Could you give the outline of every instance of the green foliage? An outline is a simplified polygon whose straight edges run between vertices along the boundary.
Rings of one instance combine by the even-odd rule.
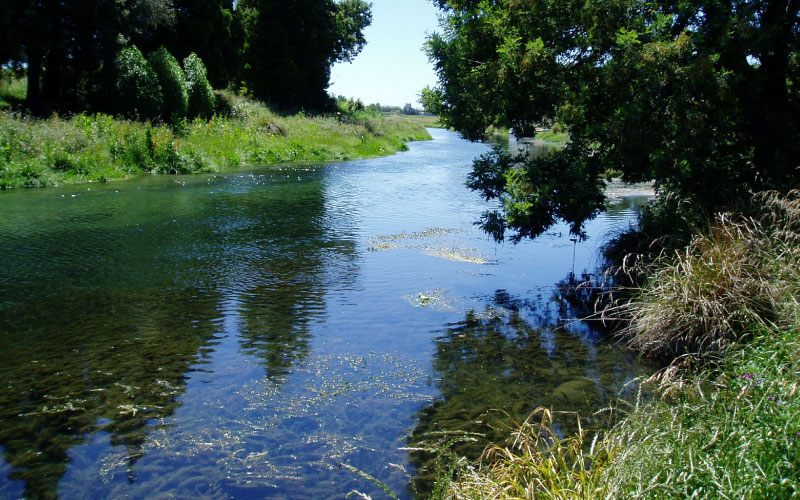
[[[537,162],[520,167],[530,176],[528,184],[537,187],[544,176],[550,189],[572,190],[571,177],[551,168],[555,162],[597,178],[610,169],[621,172],[624,180],[633,182],[656,181],[658,190],[690,201],[697,212],[708,215],[730,207],[750,190],[791,189],[800,179],[800,122],[800,74],[795,67],[800,39],[800,4],[777,1],[761,2],[654,2],[646,0],[583,2],[548,0],[537,2],[452,1],[435,2],[445,10],[442,31],[430,37],[426,48],[439,76],[439,86],[422,91],[424,106],[440,115],[444,124],[478,140],[491,125],[509,126],[517,136],[533,136],[537,126],[557,120],[563,124],[571,140],[552,162]],[[549,223],[551,196],[542,196],[538,186],[535,192],[520,190],[506,195],[521,198],[510,206],[530,216],[531,237]],[[603,206],[602,197],[574,200],[588,205],[575,207],[574,214],[591,214]],[[586,168],[586,161],[596,162],[600,168]],[[502,211],[496,215],[502,219],[509,215]]]
[[[187,115],[187,93],[184,73],[176,59],[163,47],[163,46],[148,56],[148,61],[157,76],[162,95],[161,118],[168,123],[174,123]]]
[[[214,111],[215,97],[213,90],[207,79],[207,72],[202,60],[196,54],[192,53],[184,59],[183,65],[186,77],[186,87],[188,90],[188,114],[190,118],[201,117],[206,118],[210,118]]]
[[[206,79],[216,88],[241,88],[245,83],[252,95],[287,109],[331,109],[332,104],[326,93],[331,67],[335,62],[352,60],[365,45],[364,29],[371,23],[370,4],[363,0],[305,0],[286,2],[271,0],[145,0],[118,1],[94,0],[47,2],[18,0],[0,9],[0,66],[26,72],[28,77],[25,107],[40,116],[55,112],[95,111],[136,113],[143,118],[156,118],[153,103],[134,102],[131,92],[121,110],[117,99],[119,79],[113,61],[125,46],[137,46],[144,54],[157,53],[160,46],[181,60],[193,53],[205,62],[207,72]],[[181,115],[177,97],[166,95],[167,107],[163,119],[168,122]],[[210,95],[201,89],[203,96],[197,114],[208,117]],[[171,64],[157,69],[161,78],[172,74]],[[173,93],[163,81],[164,93]],[[135,79],[128,73],[126,86]],[[138,63],[129,60],[127,69]]]
[[[486,200],[498,199],[501,203],[501,209],[484,212],[480,223],[481,227],[498,241],[502,241],[508,231],[514,231],[510,238],[515,243],[526,237],[533,238],[544,232],[559,219],[569,222],[571,233],[582,237],[582,223],[593,216],[604,199],[604,184],[599,177],[600,164],[592,159],[581,156],[574,151],[530,159],[525,153],[513,156],[499,148],[476,159],[467,181],[467,186],[482,193]],[[570,190],[561,188],[570,185]]]
[[[327,109],[332,105],[326,91],[329,84],[331,66],[338,61],[349,61],[358,54],[366,42],[362,31],[371,23],[370,5],[362,0],[348,0],[336,3],[332,0],[302,0],[291,2],[275,0],[248,0],[241,2],[245,17],[246,42],[244,51],[245,57],[244,79],[247,86],[254,96],[283,108]]]
[[[309,116],[281,117],[259,103],[223,92],[231,110],[231,117],[212,116],[209,121],[197,120],[187,123],[179,138],[173,127],[118,119],[102,114],[77,114],[66,120],[55,116],[46,120],[27,118],[8,113],[0,113],[0,188],[47,186],[67,182],[103,181],[124,178],[137,173],[185,173],[217,171],[249,165],[296,161],[332,161],[381,156],[401,150],[407,141],[430,139],[423,125],[398,116],[364,115],[352,120]]]
[[[241,10],[235,8],[233,0],[171,0],[175,11],[175,20],[170,26],[163,26],[152,35],[151,46],[159,43],[165,45],[179,60],[195,52],[204,62],[208,71],[208,79],[214,88],[225,88],[239,81],[243,65],[242,52],[244,44],[244,33],[242,22]]]
[[[128,116],[144,119],[160,117],[163,102],[163,98],[158,76],[141,52],[135,45],[121,50],[118,54],[115,61],[116,73],[116,89],[118,94],[117,107],[118,112]]]
[[[18,68],[24,67],[27,72],[29,85],[26,97],[26,107],[43,115],[53,110],[73,111],[85,109],[89,106],[103,106],[113,110],[115,91],[114,66],[112,62],[122,46],[132,42],[142,48],[142,39],[156,27],[171,23],[174,18],[172,0],[144,0],[132,2],[110,2],[103,0],[67,0],[56,2],[40,2],[29,0],[6,2],[0,17],[0,47],[0,64]]]

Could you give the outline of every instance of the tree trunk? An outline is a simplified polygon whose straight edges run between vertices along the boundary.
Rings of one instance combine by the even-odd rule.
[[[761,64],[758,70],[760,86],[757,98],[760,109],[756,122],[754,160],[758,170],[766,174],[766,188],[781,189],[791,184],[792,172],[797,165],[792,164],[799,147],[791,141],[787,141],[788,136],[787,132],[794,130],[795,121],[791,111],[787,81],[789,66],[789,49],[791,42],[794,19],[789,17],[792,10],[790,3],[784,0],[772,0],[769,4],[761,21],[763,48],[759,55]]]

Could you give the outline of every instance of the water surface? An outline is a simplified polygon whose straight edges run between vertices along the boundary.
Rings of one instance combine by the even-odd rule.
[[[589,241],[575,244],[562,226],[539,239],[514,245],[496,245],[472,224],[489,205],[463,186],[473,158],[489,150],[489,145],[468,143],[448,131],[430,130],[435,140],[410,144],[410,150],[387,158],[327,165],[300,165],[211,175],[139,177],[130,181],[0,193],[0,375],[0,498],[343,498],[353,488],[382,499],[382,490],[339,464],[349,464],[383,481],[402,498],[430,485],[430,457],[416,450],[435,436],[455,432],[478,432],[497,440],[510,417],[521,418],[539,405],[589,413],[613,399],[643,369],[593,325],[576,321],[585,303],[565,291],[572,273],[594,270],[602,235],[630,218],[644,199],[628,198],[588,225]],[[463,453],[479,452],[483,442],[460,445]]]

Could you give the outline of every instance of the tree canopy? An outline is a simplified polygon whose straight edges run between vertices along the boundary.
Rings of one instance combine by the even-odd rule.
[[[371,22],[370,4],[362,0],[114,0],[15,0],[0,8],[0,64],[26,72],[28,80],[27,107],[34,112],[116,109],[117,61],[130,60],[130,53],[119,57],[126,49],[137,47],[146,58],[163,61],[166,53],[180,61],[193,54],[204,62],[210,84],[218,88],[239,87],[243,79],[254,96],[286,108],[297,107],[315,109],[328,105],[327,92],[331,65],[338,61],[350,61],[366,44],[363,31]],[[177,66],[170,61],[164,68]]]
[[[661,193],[672,193],[705,214],[732,206],[748,190],[796,188],[800,173],[800,100],[797,92],[800,81],[800,0],[673,0],[665,2],[638,0],[433,0],[444,12],[442,31],[430,37],[426,48],[439,76],[439,85],[422,93],[425,106],[467,137],[476,140],[492,125],[511,127],[517,136],[533,136],[536,127],[559,121],[568,129],[570,142],[562,151],[540,159],[512,158],[499,151],[477,160],[468,184],[490,199],[499,198],[502,208],[484,215],[482,226],[500,240],[510,230],[514,239],[537,236],[558,218],[571,224],[573,232],[580,233],[583,222],[603,207],[603,175],[613,170],[627,181],[654,181]]]
[[[289,2],[281,0],[242,0],[247,38],[244,50],[245,57],[244,78],[249,90],[257,97],[284,107],[303,107],[318,108],[326,106],[329,100],[326,91],[329,84],[331,66],[337,61],[349,61],[360,52],[366,42],[363,31],[371,22],[370,5],[362,0],[343,0],[337,3],[332,0],[296,0]]]

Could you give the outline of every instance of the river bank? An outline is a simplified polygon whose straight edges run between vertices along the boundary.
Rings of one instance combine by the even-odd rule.
[[[551,409],[541,408],[513,432],[507,443],[499,442],[486,449],[479,463],[458,462],[455,477],[441,477],[434,498],[581,498],[585,499],[634,498],[791,498],[800,492],[800,414],[800,385],[797,380],[800,363],[800,312],[797,305],[800,253],[797,248],[800,213],[800,198],[797,191],[786,196],[760,195],[756,201],[764,208],[752,217],[721,215],[684,249],[665,254],[644,269],[648,280],[621,309],[631,323],[624,335],[639,353],[664,359],[667,367],[645,382],[655,396],[616,406],[617,423],[608,430],[581,428],[575,433],[563,433],[554,425]]]
[[[391,154],[404,149],[407,142],[430,139],[423,121],[399,115],[382,115],[363,112],[313,116],[301,113],[289,116],[279,115],[258,102],[231,96],[232,104],[230,117],[216,116],[209,121],[198,120],[175,127],[119,119],[103,114],[80,114],[68,118],[56,116],[46,119],[34,119],[7,112],[0,113],[0,188],[53,186],[64,183],[103,182],[143,173],[211,173],[248,166],[296,162],[327,162],[376,157]]]

